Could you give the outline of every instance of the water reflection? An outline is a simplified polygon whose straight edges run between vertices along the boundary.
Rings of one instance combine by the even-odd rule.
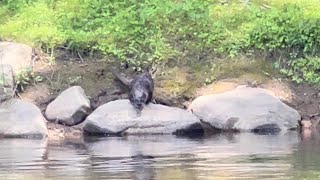
[[[315,131],[309,132],[310,134],[301,137],[302,141],[300,143],[296,144],[296,146],[291,156],[290,163],[291,163],[293,168],[288,173],[293,176],[297,179],[320,179],[320,131]]]
[[[287,179],[308,177],[314,179],[319,178],[320,142],[318,138],[301,139],[295,131],[289,133],[276,135],[230,134],[220,135],[203,138],[178,138],[174,136],[139,136],[85,139],[85,141],[68,141],[58,142],[42,140],[4,139],[0,140],[0,179],[78,179],[125,179],[144,180],[155,179],[159,180],[178,179],[223,179],[231,177],[235,179]]]

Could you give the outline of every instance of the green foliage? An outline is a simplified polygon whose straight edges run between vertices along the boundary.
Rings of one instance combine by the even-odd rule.
[[[290,1],[272,0],[267,1],[259,0],[253,0],[241,1],[233,0],[222,2],[215,0],[204,0],[200,2],[196,0],[137,0],[121,1],[107,0],[103,1],[99,0],[6,0],[0,2],[0,39],[10,39],[49,49],[63,46],[73,51],[81,51],[83,54],[97,52],[114,57],[119,60],[128,63],[139,70],[148,65],[174,59],[184,59],[184,55],[198,57],[204,54],[222,54],[234,57],[241,54],[250,55],[256,55],[262,52],[266,54],[281,54],[281,59],[292,59],[288,61],[281,61],[282,72],[292,71],[294,76],[284,73],[293,78],[298,77],[311,83],[317,83],[316,78],[308,77],[313,75],[307,75],[292,69],[306,67],[310,69],[316,69],[317,65],[310,63],[301,63],[302,59],[314,62],[317,58],[304,58],[319,56],[320,28],[320,5],[317,0],[294,0]],[[207,78],[207,83],[211,82],[215,78]]]
[[[0,76],[0,87],[4,87],[9,86],[8,81],[10,81],[10,77],[7,77],[9,76],[4,73],[1,73]]]
[[[282,72],[288,76],[294,81],[298,83],[305,81],[317,84],[320,84],[320,58],[316,57],[312,58],[302,58],[288,61],[288,64],[286,68],[282,68],[281,71]]]
[[[255,22],[255,26],[250,33],[248,41],[248,46],[257,49],[266,50],[270,52],[278,50],[285,50],[294,53],[299,56],[303,56],[305,54],[314,54],[318,53],[318,48],[316,47],[320,39],[318,35],[319,29],[320,18],[320,14],[316,19],[304,19],[304,12],[302,8],[298,6],[294,5],[286,5],[285,7],[281,7],[281,9],[275,9],[257,14],[257,17]]]
[[[72,76],[68,77],[68,83],[71,85],[75,85],[80,82],[81,82],[82,78],[82,76],[78,75],[74,75],[76,76]]]
[[[46,3],[38,3],[37,6],[28,6],[24,8],[24,11],[12,17],[9,22],[2,26],[0,26],[0,32],[2,36],[8,38],[17,40],[23,42],[27,42],[34,46],[43,46],[49,48],[55,47],[56,45],[60,44],[64,42],[63,36],[58,29],[56,22],[58,18],[56,18],[53,10],[47,7]]]
[[[133,0],[125,2],[109,0],[105,1],[93,0],[71,0],[67,1],[59,0],[54,1],[45,0],[31,1],[15,0],[15,4],[13,1],[7,1],[7,9],[20,9],[5,24],[0,26],[0,33],[2,38],[9,38],[35,45],[50,48],[65,45],[72,50],[79,51],[97,51],[117,57],[119,59],[137,67],[145,66],[156,61],[166,60],[180,52],[179,49],[174,46],[178,43],[183,43],[188,49],[201,48],[203,43],[206,47],[211,47],[211,43],[220,37],[222,30],[218,24],[206,22],[213,22],[208,13],[209,0],[199,4],[196,0],[176,2],[175,1],[147,0]]]
[[[208,77],[205,79],[205,83],[204,84],[206,85],[211,84],[215,79],[216,81],[216,76],[215,78],[214,73],[217,68],[217,64],[213,64],[210,69],[209,72],[205,72],[204,74]]]
[[[6,6],[7,9],[12,12],[16,12],[16,13],[18,12],[25,7],[31,4],[32,2],[32,0],[2,0],[0,3],[1,6]]]
[[[16,83],[20,88],[23,92],[25,86],[31,84],[37,83],[38,82],[42,82],[43,80],[44,79],[40,76],[36,75],[35,74],[31,68],[25,68],[16,73]]]

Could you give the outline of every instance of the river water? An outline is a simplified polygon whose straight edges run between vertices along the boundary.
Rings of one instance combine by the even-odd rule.
[[[144,136],[110,137],[95,139],[87,139],[83,141],[59,141],[12,139],[0,139],[0,179],[74,179],[78,180],[87,179],[119,179],[168,180],[172,179],[181,180],[233,179],[320,179],[320,140],[315,138],[303,139],[295,132],[290,132],[285,134],[271,135],[239,134],[230,135],[226,134],[199,138],[181,138],[173,136]]]

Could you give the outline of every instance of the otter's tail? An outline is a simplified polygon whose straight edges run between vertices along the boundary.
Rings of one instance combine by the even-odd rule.
[[[130,80],[125,77],[121,75],[113,69],[111,69],[112,74],[126,86],[130,88],[131,82]]]

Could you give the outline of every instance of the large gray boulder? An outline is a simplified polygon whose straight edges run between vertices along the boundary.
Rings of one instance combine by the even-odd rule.
[[[0,134],[5,137],[43,137],[47,135],[47,131],[46,122],[39,108],[33,104],[28,102],[16,99],[12,99],[1,104],[0,105]]]
[[[91,111],[90,106],[90,102],[86,95],[85,94],[84,90],[79,86],[74,86],[69,88],[64,91],[53,101],[47,106],[45,113],[47,120],[55,122],[60,122],[66,125],[70,126],[78,124],[83,121],[90,112]]]
[[[261,88],[253,88],[244,86],[240,86],[235,89],[224,93],[202,96],[195,99],[191,104],[189,108],[201,121],[204,126],[209,127],[214,131],[225,130],[231,130],[251,132],[277,132],[295,128],[298,126],[298,121],[301,117],[297,111],[283,103],[278,98],[274,96],[272,92]]]
[[[0,102],[2,102],[13,97],[14,93],[14,74],[11,65],[5,64],[1,65],[0,66]]]
[[[7,64],[11,65],[15,73],[17,73],[22,69],[28,68],[32,68],[32,49],[30,46],[23,44],[12,42],[0,42],[0,64]]]
[[[186,110],[174,107],[168,107],[163,105],[155,104],[150,104],[145,107],[139,117],[131,104],[126,98],[125,100],[118,100],[109,102],[99,107],[91,114],[87,118],[84,123],[84,132],[87,134],[101,135],[104,134],[119,134],[123,133],[130,134],[168,134],[185,135],[195,133],[203,132],[203,130],[198,119],[191,113]]]

